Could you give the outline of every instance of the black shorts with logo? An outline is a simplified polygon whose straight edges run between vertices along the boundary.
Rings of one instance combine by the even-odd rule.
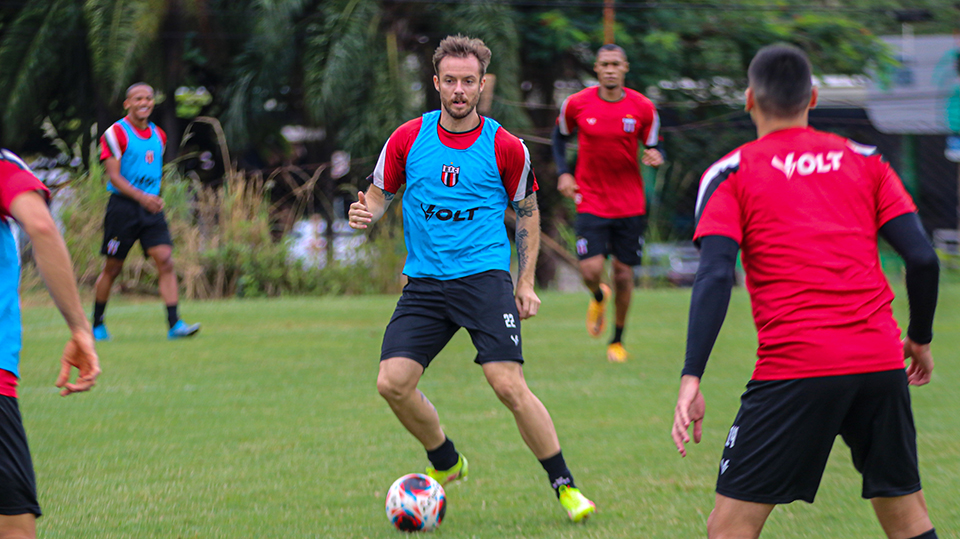
[[[717,483],[717,493],[743,501],[770,504],[785,504],[798,499],[813,503],[829,455],[838,434],[850,448],[854,466],[862,475],[862,496],[866,498],[903,496],[920,490],[915,431],[906,374],[903,368],[873,373],[773,381],[750,381],[741,399],[741,406],[724,446]]]
[[[599,255],[607,256],[611,254],[622,263],[632,266],[641,266],[644,237],[648,218],[644,215],[622,218],[608,219],[585,213],[578,213],[575,226],[577,237],[576,248],[579,259],[584,260]]]
[[[0,515],[10,516],[28,514],[41,515],[41,511],[38,503],[34,470],[16,398],[0,395]]]
[[[514,295],[512,279],[508,271],[492,270],[452,280],[441,280],[430,278],[409,278],[385,332],[382,345],[381,360],[397,357],[405,357],[415,360],[426,368],[460,328],[467,328],[477,352],[475,362],[479,364],[496,361],[512,361],[523,363],[519,316]]]
[[[126,258],[131,248],[139,240],[146,256],[146,250],[159,245],[173,245],[163,210],[155,214],[149,212],[137,202],[130,198],[117,194],[112,194],[108,202],[104,223],[104,237],[101,249],[101,254],[122,260]]]

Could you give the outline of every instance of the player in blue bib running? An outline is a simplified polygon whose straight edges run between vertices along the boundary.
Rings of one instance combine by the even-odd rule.
[[[128,88],[124,105],[127,115],[107,129],[101,139],[102,150],[101,157],[109,177],[107,189],[111,194],[104,221],[104,236],[101,252],[106,258],[103,270],[96,282],[93,321],[93,334],[97,340],[110,340],[110,335],[104,323],[104,313],[114,281],[122,270],[126,256],[138,240],[145,254],[152,258],[157,268],[160,294],[166,306],[170,339],[192,336],[200,330],[200,324],[187,324],[180,319],[178,312],[178,286],[172,255],[172,241],[163,211],[164,201],[160,196],[163,156],[166,139],[165,133],[148,119],[154,108],[154,90],[146,83],[136,83]]]
[[[496,394],[514,415],[523,439],[542,464],[569,518],[577,523],[596,511],[593,503],[580,493],[564,460],[550,413],[525,384],[522,368],[520,321],[535,315],[541,302],[534,291],[534,276],[540,236],[536,182],[525,145],[493,120],[479,115],[476,111],[491,53],[482,41],[457,35],[442,40],[433,58],[435,73],[434,81],[443,108],[401,125],[387,141],[372,176],[373,186],[350,207],[350,226],[362,230],[381,218],[403,183],[403,224],[408,253],[404,273],[409,279],[384,334],[377,387],[403,425],[423,444],[431,465],[426,472],[443,484],[467,476],[467,462],[441,428],[437,410],[416,387],[426,367],[461,327],[467,328],[477,350],[476,360]],[[516,238],[519,277],[515,292],[509,271],[511,250],[504,222],[504,210],[511,204],[517,213]]]

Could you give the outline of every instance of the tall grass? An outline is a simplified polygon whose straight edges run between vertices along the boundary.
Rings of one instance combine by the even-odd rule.
[[[315,200],[317,180],[322,170],[313,175],[285,173],[288,183],[304,178],[288,198],[274,203],[270,191],[274,176],[265,180],[259,172],[250,173],[228,167],[220,185],[204,185],[181,174],[175,162],[164,167],[163,192],[166,216],[174,243],[174,259],[182,296],[188,299],[211,299],[235,296],[248,297],[291,295],[355,294],[395,292],[401,287],[400,274],[405,257],[398,204],[387,214],[350,264],[332,260],[323,268],[311,267],[289,257],[290,240],[288,234],[294,222],[303,217],[307,208],[322,207],[332,214],[329,202]],[[103,258],[100,254],[105,210],[109,195],[106,190],[106,177],[99,162],[93,162],[53,194],[64,201],[61,217],[65,239],[72,256],[75,272],[81,285],[92,286],[102,269]],[[137,245],[130,253],[116,284],[121,292],[156,294],[158,289],[156,268]],[[27,262],[24,283],[28,287],[40,283]]]

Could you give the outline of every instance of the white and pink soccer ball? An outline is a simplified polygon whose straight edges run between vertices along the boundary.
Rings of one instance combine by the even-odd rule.
[[[397,529],[408,532],[419,531],[430,531],[439,526],[444,517],[446,509],[445,493],[441,485],[435,480],[424,474],[407,474],[394,482],[387,492],[385,503],[386,515],[389,520]]]

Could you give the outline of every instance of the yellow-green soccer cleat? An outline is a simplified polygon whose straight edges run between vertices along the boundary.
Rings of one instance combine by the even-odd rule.
[[[428,466],[426,470],[426,474],[444,486],[455,481],[466,480],[468,473],[468,463],[464,456],[460,454],[457,464],[447,470],[436,470],[433,466]]]
[[[571,520],[576,523],[582,521],[594,513],[596,510],[595,504],[584,496],[577,488],[572,488],[566,485],[559,486],[559,500]]]

